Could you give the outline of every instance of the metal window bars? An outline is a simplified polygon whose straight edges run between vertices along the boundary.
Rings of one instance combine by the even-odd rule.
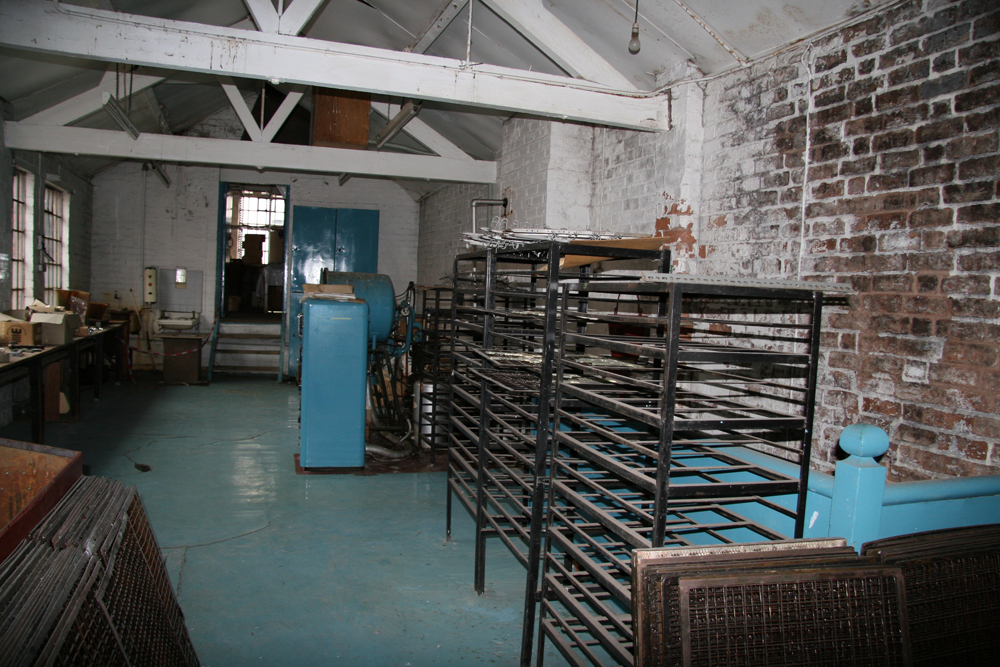
[[[509,249],[492,249],[460,256],[455,261],[451,335],[451,378],[449,398],[449,459],[447,493],[447,530],[450,538],[453,496],[475,517],[475,589],[481,593],[485,586],[486,537],[498,537],[527,570],[522,660],[530,660],[543,536],[553,386],[559,287],[561,280],[587,278],[591,270],[585,265],[571,272],[561,270],[565,258],[581,256],[591,262],[606,259],[628,259],[658,262],[661,269],[668,267],[668,251],[550,242]],[[575,304],[582,313],[587,310],[585,297]]]
[[[634,665],[631,553],[636,549],[742,543],[802,536],[815,395],[822,294],[819,290],[768,288],[744,285],[641,282],[595,284],[583,281],[563,287],[557,354],[552,456],[541,590],[538,661],[541,665],[542,641],[551,640],[571,665]],[[742,455],[747,449],[760,451],[798,463],[798,476],[780,475]],[[646,304],[656,315],[617,313],[620,294]],[[575,307],[580,294],[586,294],[587,313]]]

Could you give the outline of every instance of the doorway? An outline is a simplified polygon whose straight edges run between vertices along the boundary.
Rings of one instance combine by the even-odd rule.
[[[225,212],[223,286],[223,318],[231,320],[262,321],[280,321],[284,308],[285,246],[288,187],[234,184],[229,184],[226,191]]]

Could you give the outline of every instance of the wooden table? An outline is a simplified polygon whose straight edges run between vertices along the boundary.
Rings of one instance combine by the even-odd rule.
[[[80,413],[80,359],[82,354],[92,353],[92,379],[95,401],[102,397],[103,368],[108,342],[113,338],[116,344],[112,347],[112,354],[116,357],[115,372],[116,378],[120,381],[127,350],[128,322],[112,324],[105,328],[62,345],[46,346],[43,350],[14,357],[7,363],[0,363],[0,387],[28,377],[30,388],[29,402],[32,425],[32,442],[44,444],[45,404],[45,368],[55,363],[66,362],[66,377],[63,382],[67,387],[71,419],[76,422]]]

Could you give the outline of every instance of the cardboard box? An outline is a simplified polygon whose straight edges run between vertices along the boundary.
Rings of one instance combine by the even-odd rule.
[[[42,342],[46,345],[62,345],[72,341],[76,330],[82,325],[79,316],[74,313],[62,312],[58,313],[34,313],[30,321],[41,325],[42,333]]]
[[[11,346],[21,346],[38,347],[42,346],[42,324],[26,322],[9,322],[0,322],[0,339],[4,343]]]
[[[308,294],[317,292],[322,293],[347,294],[353,295],[354,291],[352,285],[333,285],[303,284],[303,290],[304,294]]]

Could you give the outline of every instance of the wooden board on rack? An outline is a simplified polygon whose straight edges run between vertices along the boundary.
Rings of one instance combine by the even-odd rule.
[[[602,247],[611,247],[640,250],[656,250],[670,241],[662,237],[646,237],[642,238],[604,240],[573,241],[574,245],[584,245]],[[567,255],[560,260],[560,269],[566,269],[573,268],[611,259],[607,257],[583,255]]]

